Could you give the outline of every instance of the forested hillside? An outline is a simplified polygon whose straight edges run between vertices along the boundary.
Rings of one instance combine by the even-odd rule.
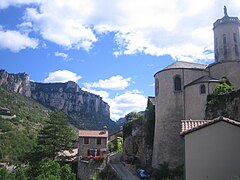
[[[0,86],[0,106],[6,108],[10,110],[11,115],[16,115],[16,117],[9,120],[0,118],[0,161],[14,162],[22,160],[25,153],[31,150],[34,144],[37,133],[42,127],[45,121],[49,119],[49,115],[50,110],[46,108],[37,102],[29,98],[23,96],[19,94],[10,92],[6,90]]]

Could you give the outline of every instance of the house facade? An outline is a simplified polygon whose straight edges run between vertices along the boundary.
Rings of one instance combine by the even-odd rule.
[[[209,65],[203,64],[177,61],[156,73],[154,76],[155,80],[155,122],[154,143],[152,161],[152,166],[157,168],[166,161],[173,168],[184,164],[184,140],[179,134],[182,119],[204,119],[207,100],[207,95],[212,93],[214,88],[220,81],[222,77],[227,77],[233,86],[239,87],[240,85],[239,77],[240,71],[240,22],[238,18],[228,16],[226,7],[224,7],[224,16],[213,24],[214,39],[215,61]]]
[[[184,137],[185,142],[184,146],[185,150],[185,174],[186,180],[202,180],[206,179],[217,180],[229,180],[237,178],[235,177],[240,177],[240,173],[239,169],[240,165],[240,156],[239,152],[240,148],[240,143],[239,139],[240,135],[240,122],[228,119],[223,117],[220,117],[210,121],[202,120],[197,120],[183,121],[182,124],[183,128],[182,134]]]
[[[96,156],[103,156],[103,155],[107,150],[108,135],[108,131],[104,129],[105,130],[79,130],[79,146],[78,144],[79,153],[78,151],[79,157],[84,157],[91,156],[95,157]]]

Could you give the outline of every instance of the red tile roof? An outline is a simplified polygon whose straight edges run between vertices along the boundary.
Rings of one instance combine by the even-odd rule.
[[[232,120],[221,116],[212,120],[182,120],[182,130],[180,134],[183,135],[185,135],[192,132],[202,128],[213,124],[218,122],[223,121],[240,127],[240,122],[238,121]]]
[[[103,131],[105,130],[79,130],[79,137],[106,137],[107,139],[108,135],[108,131],[107,130]]]
[[[201,125],[209,122],[209,120],[182,120],[181,123],[182,121],[182,126],[181,133],[188,131]]]

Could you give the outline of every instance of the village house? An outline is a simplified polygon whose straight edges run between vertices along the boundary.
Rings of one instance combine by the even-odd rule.
[[[107,150],[108,135],[108,131],[105,129],[103,130],[79,130],[79,149],[79,157],[84,157],[91,156],[95,157],[96,156],[103,156],[104,154]]]
[[[185,144],[184,143],[185,155],[185,174],[186,180],[201,180],[205,179],[218,180],[230,180],[235,178],[240,177],[240,173],[239,169],[240,165],[240,156],[239,152],[240,148],[240,143],[239,139],[240,135],[240,122],[228,119],[223,117],[221,117],[211,120],[182,120],[182,130],[181,134],[184,138]]]

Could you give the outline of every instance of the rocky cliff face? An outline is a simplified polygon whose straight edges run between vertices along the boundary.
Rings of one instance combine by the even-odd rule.
[[[155,117],[155,112],[154,107],[153,109],[145,111],[143,120],[138,120],[130,122],[127,122],[123,127],[123,135],[124,141],[123,154],[123,158],[125,161],[140,167],[147,167],[145,166],[151,167],[152,158],[153,142],[154,133]]]
[[[71,123],[78,128],[83,129],[101,129],[105,126],[107,126],[109,131],[112,132],[118,130],[118,125],[110,119],[110,108],[108,104],[102,100],[100,96],[84,91],[74,82],[69,81],[65,83],[39,83],[31,82],[31,94],[32,98],[38,101],[44,105],[51,108],[51,107],[59,109],[63,111],[68,117]]]
[[[110,108],[108,104],[102,100],[100,96],[84,91],[74,82],[58,83],[38,83],[29,81],[29,77],[26,73],[12,74],[7,73],[5,70],[0,70],[0,85],[10,91],[14,92],[19,93],[25,96],[30,97],[44,105],[52,109],[56,108],[63,111],[67,115],[70,122],[76,127],[82,129],[103,129],[104,126],[107,126],[110,133],[119,129],[118,125],[110,119]]]
[[[0,86],[2,86],[12,92],[18,93],[23,95],[29,97],[31,96],[30,85],[29,76],[25,73],[11,74],[7,72],[4,70],[0,70]]]
[[[56,108],[61,110],[65,113],[68,114],[72,112],[84,111],[85,113],[92,112],[103,114],[102,115],[107,118],[111,118],[110,117],[109,105],[105,102],[104,102],[100,96],[83,91],[75,82],[69,81],[70,82],[62,83],[39,83],[31,82],[31,94],[32,98],[38,101],[47,106]]]

